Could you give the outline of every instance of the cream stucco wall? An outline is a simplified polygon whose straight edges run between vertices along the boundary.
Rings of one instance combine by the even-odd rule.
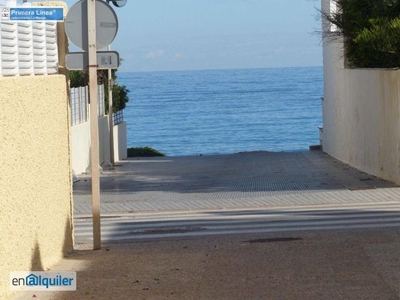
[[[69,135],[69,109],[67,93],[66,79],[64,75],[54,75],[50,76],[35,76],[0,78],[0,166],[0,255],[0,298],[8,299],[10,295],[8,289],[9,271],[43,270],[55,263],[66,253],[73,249],[72,222],[72,192]]]
[[[345,69],[344,64],[342,42],[329,43],[324,45],[324,77],[323,126],[322,145],[324,151],[338,159],[368,173],[378,176],[385,179],[400,183],[400,157],[399,153],[400,137],[400,71],[396,70],[374,69]],[[325,11],[329,6],[329,0],[323,0],[322,4]]]

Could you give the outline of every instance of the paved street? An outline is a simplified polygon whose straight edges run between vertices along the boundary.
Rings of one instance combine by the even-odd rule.
[[[20,294],[18,300],[32,299],[67,300],[78,299],[219,299],[223,300],[262,299],[330,299],[354,299],[389,300],[400,299],[400,238],[400,192],[397,186],[349,167],[320,152],[288,153],[255,152],[221,156],[157,158],[127,160],[113,170],[105,170],[102,179],[102,250],[92,251],[92,237],[90,181],[86,176],[80,176],[81,181],[74,185],[75,212],[74,217],[76,250],[51,269],[77,271],[77,292],[35,292]]]
[[[255,152],[216,156],[150,158],[133,159],[122,162],[113,170],[104,170],[101,180],[102,196],[102,239],[105,243],[166,238],[180,238],[230,234],[287,232],[309,230],[384,228],[400,227],[400,189],[394,184],[369,175],[343,164],[320,151],[314,152],[284,153]],[[83,175],[78,183],[74,184],[75,218],[75,243],[80,244],[92,243],[90,177]]]
[[[368,204],[314,207],[304,207],[280,209],[225,210],[213,211],[183,212],[169,212],[153,214],[141,214],[137,215],[131,214],[104,217],[102,221],[102,243],[113,243],[154,240],[170,238],[180,238],[214,236],[240,234],[277,233],[281,232],[286,233],[304,231],[349,229],[368,229],[400,227],[400,203],[389,202],[378,204]],[[90,218],[79,217],[75,218],[75,243],[80,244],[93,244],[92,233],[92,222]]]
[[[80,245],[80,250],[73,253],[52,268],[52,270],[69,270],[77,272],[77,291],[67,292],[33,292],[22,295],[17,300],[69,300],[110,299],[117,300],[136,299],[217,300],[296,300],[300,299],[315,300],[378,300],[400,300],[400,238],[400,230],[392,228],[370,230],[298,231],[290,233],[242,234],[176,239],[164,239],[151,241],[103,245],[102,250],[92,251],[90,245]]]

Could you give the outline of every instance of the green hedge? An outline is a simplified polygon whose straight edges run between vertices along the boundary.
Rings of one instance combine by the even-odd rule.
[[[146,146],[147,147],[135,147],[129,148],[127,149],[128,153],[128,157],[158,157],[158,156],[162,157],[166,156],[166,155],[150,147]]]
[[[344,37],[345,53],[344,53],[348,67],[371,68],[395,68],[400,67],[400,0],[335,0],[339,10],[334,14],[323,13],[323,16],[332,24],[336,25],[339,30],[339,35]],[[334,38],[338,36],[337,32],[326,31],[323,36],[328,38]]]

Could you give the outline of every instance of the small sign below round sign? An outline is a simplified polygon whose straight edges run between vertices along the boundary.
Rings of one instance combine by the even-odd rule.
[[[85,51],[88,51],[88,35],[87,12],[87,0],[81,0],[73,5],[68,12],[65,21],[65,30],[68,37],[74,45]],[[113,8],[105,2],[100,0],[96,0],[96,43],[97,49],[103,48],[111,44],[117,34],[118,28],[118,20]]]

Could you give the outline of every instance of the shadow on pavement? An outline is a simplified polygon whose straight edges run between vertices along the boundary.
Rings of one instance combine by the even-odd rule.
[[[261,192],[265,194],[288,191],[314,191],[347,189],[354,190],[396,187],[396,184],[386,181],[357,170],[336,160],[324,153],[319,151],[306,152],[279,153],[269,152],[254,152],[225,155],[189,157],[143,158],[130,160],[122,162],[120,167],[116,167],[113,171],[105,171],[101,179],[101,190],[104,195],[123,194],[147,192],[170,192],[190,194],[195,193],[199,194],[236,192],[241,193],[256,193]],[[81,181],[74,184],[74,194],[79,195],[90,194],[91,181],[89,176],[81,176]]]
[[[400,289],[397,283],[400,276],[400,247],[398,230],[360,231],[345,232],[304,232],[293,234],[288,233],[226,236],[225,237],[170,240],[113,245],[105,245],[101,251],[81,250],[72,254],[58,268],[68,266],[77,271],[78,291],[58,293],[53,299],[63,300],[80,299],[223,299],[289,299],[398,299]]]

